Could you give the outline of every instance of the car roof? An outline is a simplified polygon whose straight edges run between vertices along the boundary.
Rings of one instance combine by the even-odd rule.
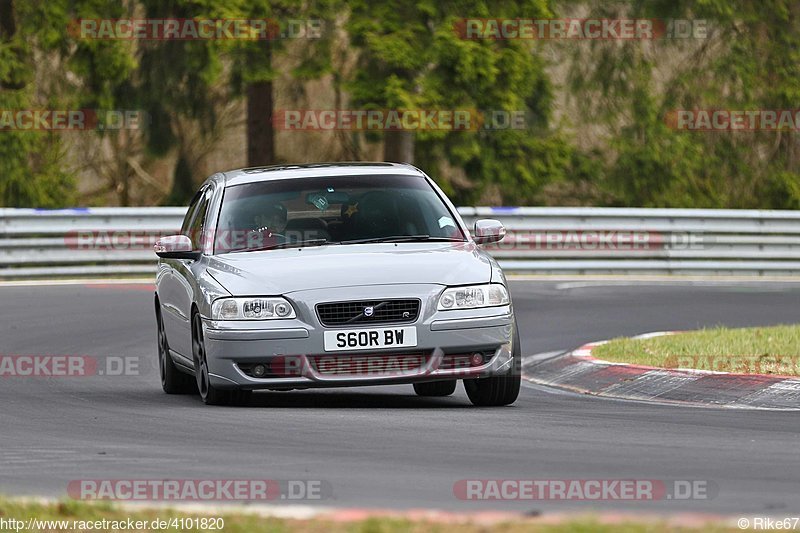
[[[223,173],[225,187],[249,183],[283,179],[367,175],[407,175],[423,177],[426,175],[422,171],[408,164],[383,162],[339,162],[332,163],[292,164],[245,168],[227,171]]]

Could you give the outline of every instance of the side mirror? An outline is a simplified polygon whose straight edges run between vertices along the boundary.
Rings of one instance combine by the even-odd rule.
[[[195,260],[201,256],[201,251],[193,251],[191,240],[186,235],[173,235],[160,238],[156,243],[154,247],[154,251],[160,258],[169,259],[188,259]]]
[[[502,240],[506,234],[506,229],[500,221],[491,219],[477,220],[474,226],[473,239],[478,244],[484,244],[498,242]]]

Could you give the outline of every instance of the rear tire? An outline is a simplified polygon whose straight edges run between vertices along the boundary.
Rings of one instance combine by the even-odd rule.
[[[464,380],[464,387],[471,402],[476,406],[502,406],[512,404],[518,397],[521,384],[521,351],[519,339],[519,333],[515,322],[515,331],[513,339],[512,360],[511,368],[506,374],[479,379]]]
[[[448,381],[436,381],[432,382],[416,383],[413,385],[415,393],[419,396],[424,397],[441,397],[448,396],[454,393],[456,389],[457,380],[450,380]]]
[[[168,342],[161,313],[158,302],[156,302],[156,313],[158,333],[158,349],[159,365],[162,388],[166,394],[193,394],[197,392],[195,380],[189,375],[178,370],[170,355]]]

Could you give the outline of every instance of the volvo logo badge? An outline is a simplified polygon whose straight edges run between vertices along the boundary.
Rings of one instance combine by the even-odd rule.
[[[373,316],[374,312],[374,307],[372,306],[368,306],[364,308],[363,313],[365,317],[369,317]]]

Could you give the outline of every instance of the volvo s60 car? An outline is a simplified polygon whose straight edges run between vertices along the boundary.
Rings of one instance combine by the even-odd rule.
[[[471,403],[482,406],[508,405],[516,400],[520,386],[520,342],[506,280],[497,262],[479,245],[502,240],[506,230],[495,220],[478,220],[471,233],[452,204],[429,176],[411,165],[388,163],[336,163],[248,168],[216,174],[206,180],[192,200],[179,235],[162,237],[154,247],[159,259],[155,299],[161,380],[165,393],[198,393],[207,405],[245,402],[252,391],[397,384],[412,384],[418,396],[448,396],[461,379]]]

